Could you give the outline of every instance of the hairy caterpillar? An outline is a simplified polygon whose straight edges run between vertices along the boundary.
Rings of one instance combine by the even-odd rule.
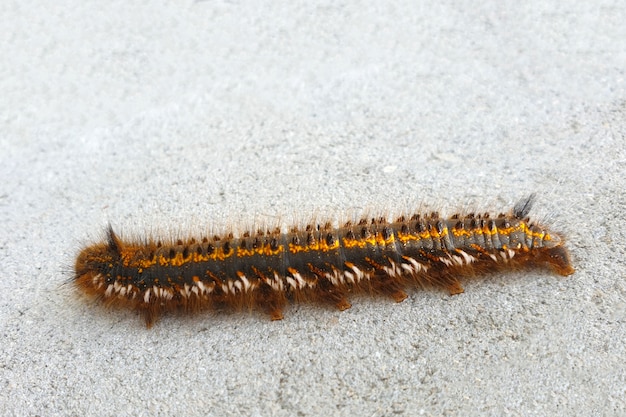
[[[274,321],[283,318],[282,310],[288,301],[314,301],[334,304],[341,310],[351,308],[346,296],[358,292],[389,294],[397,303],[408,297],[404,290],[408,286],[446,288],[452,295],[464,292],[459,279],[481,273],[530,266],[548,266],[563,277],[574,272],[563,238],[545,227],[531,222],[527,216],[535,199],[532,195],[515,205],[511,213],[495,215],[470,213],[442,218],[437,213],[417,214],[390,222],[383,218],[364,219],[335,228],[330,223],[289,229],[285,234],[279,229],[235,236],[191,238],[164,243],[153,239],[127,241],[120,239],[110,226],[103,242],[84,248],[77,257],[74,277],[77,287],[107,305],[128,307],[142,313],[148,328],[165,312],[176,310],[193,312],[209,307],[260,308],[266,310]]]

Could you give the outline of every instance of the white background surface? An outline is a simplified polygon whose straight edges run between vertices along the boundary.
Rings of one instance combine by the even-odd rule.
[[[389,2],[186,2],[4,2],[0,6],[0,279],[0,408],[4,415],[503,415],[619,415],[626,412],[626,299],[624,234],[626,141],[626,8],[622,2]],[[149,331],[131,311],[107,311],[84,300],[68,285],[75,255],[82,245],[98,238],[107,221],[128,235],[306,220],[312,215],[335,219],[349,211],[397,212],[415,208],[503,210],[530,192],[539,193],[535,214],[568,236],[577,273],[566,280],[544,271],[517,271],[467,283],[465,294],[453,297],[438,291],[412,291],[404,303],[359,297],[345,313],[310,305],[291,305],[280,323],[259,314],[204,314],[190,318],[168,315]]]

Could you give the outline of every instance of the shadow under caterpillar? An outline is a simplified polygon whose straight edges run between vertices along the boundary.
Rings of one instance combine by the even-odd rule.
[[[436,213],[399,217],[394,223],[382,218],[365,219],[336,228],[329,223],[289,229],[285,234],[279,230],[244,234],[240,236],[192,238],[164,243],[153,239],[130,241],[122,240],[109,225],[105,241],[84,248],[76,259],[74,280],[78,288],[106,305],[130,308],[142,313],[148,328],[165,312],[178,310],[194,312],[210,307],[259,308],[266,310],[274,321],[283,318],[282,310],[288,301],[331,303],[342,311],[351,307],[347,297],[351,293],[387,294],[399,303],[406,298],[405,287],[441,287],[453,294],[463,293],[460,278],[507,269],[548,266],[558,274],[566,276],[574,272],[563,238],[545,227],[531,222],[527,216],[535,199],[531,196],[518,202],[508,214],[456,214],[444,219]]]

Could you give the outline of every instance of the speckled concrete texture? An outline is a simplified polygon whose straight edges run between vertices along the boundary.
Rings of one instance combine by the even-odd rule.
[[[486,2],[319,2],[299,1],[47,2],[30,0],[1,2],[0,11],[0,291],[0,409],[3,415],[85,416],[203,416],[624,415],[626,411],[626,233],[624,228],[626,155],[626,6],[620,1]],[[291,305],[280,323],[256,313],[167,316],[149,331],[133,312],[106,310],[80,297],[71,286],[73,259],[82,245],[99,238],[108,221],[129,236],[303,221],[312,217],[338,219],[355,212],[394,213],[422,208],[504,210],[532,191],[539,195],[533,215],[567,235],[577,273],[565,279],[543,271],[514,271],[468,282],[465,293],[454,297],[438,291],[412,291],[403,303],[360,296],[346,312],[310,305]]]

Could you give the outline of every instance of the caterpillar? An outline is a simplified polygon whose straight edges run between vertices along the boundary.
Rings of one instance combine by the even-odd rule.
[[[536,196],[532,195],[517,203],[510,212],[496,215],[470,213],[441,218],[437,212],[398,217],[393,223],[383,218],[370,218],[333,227],[331,222],[291,228],[284,234],[280,230],[247,232],[237,237],[233,235],[182,239],[165,242],[149,239],[129,241],[120,238],[109,224],[105,240],[82,249],[76,259],[74,281],[79,290],[107,305],[131,308],[141,313],[148,328],[164,313],[176,310],[194,312],[207,308],[258,308],[266,311],[273,320],[281,320],[287,301],[309,301],[333,304],[341,310],[350,308],[349,295],[355,293],[386,294],[398,303],[407,298],[406,287],[440,287],[448,290],[451,295],[463,293],[460,279],[484,273],[523,267],[549,267],[557,274],[567,276],[574,272],[564,238],[527,218]]]

